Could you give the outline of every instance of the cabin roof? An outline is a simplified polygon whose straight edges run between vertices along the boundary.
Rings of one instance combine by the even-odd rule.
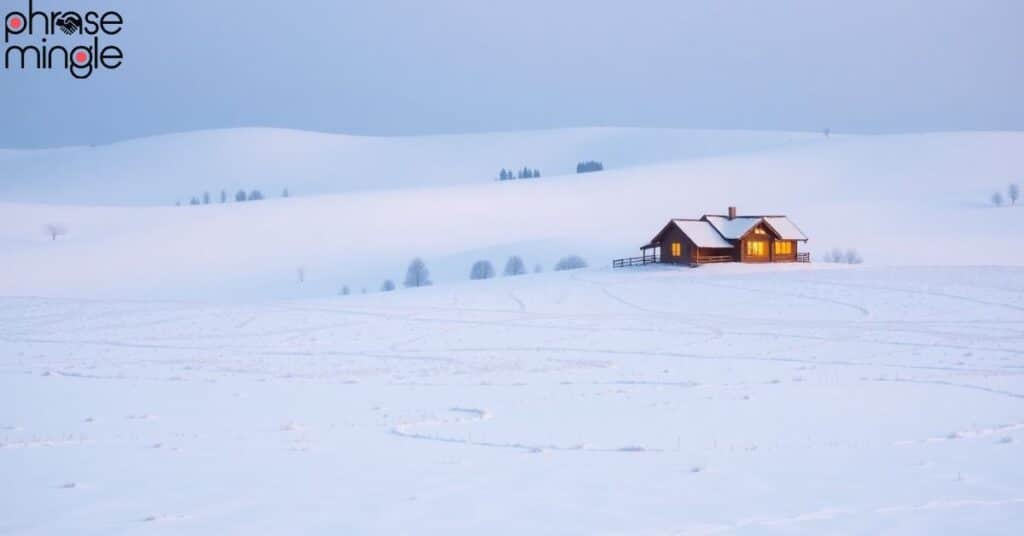
[[[764,219],[760,216],[740,216],[730,219],[726,216],[710,215],[705,215],[703,219],[710,223],[725,239],[738,240]]]
[[[786,240],[797,240],[808,241],[807,237],[794,223],[784,216],[767,216],[763,218],[771,228],[778,233],[781,239]]]
[[[726,216],[718,215],[706,215],[702,218],[707,221],[726,239],[737,240],[741,238],[760,222],[764,222],[783,240],[796,240],[807,241],[808,239],[800,229],[785,216],[780,215],[760,216],[740,216],[730,219]]]
[[[694,220],[676,219],[672,221],[697,247],[712,248],[733,248],[733,245],[724,239],[708,221]]]

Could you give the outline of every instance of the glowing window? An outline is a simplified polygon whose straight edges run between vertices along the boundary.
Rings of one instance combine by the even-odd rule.
[[[749,256],[765,256],[767,251],[766,242],[760,241],[747,241],[746,244],[746,254]]]
[[[758,227],[754,229],[754,234],[763,235],[767,234],[765,229],[760,227]]]
[[[671,248],[672,256],[677,257],[681,256],[682,252],[681,243],[677,242],[673,242],[675,243],[672,243]]]
[[[774,251],[776,255],[789,255],[793,253],[793,243],[789,241],[778,241],[774,243]]]

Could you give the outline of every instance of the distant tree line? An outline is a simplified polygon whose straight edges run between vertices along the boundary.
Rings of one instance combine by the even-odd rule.
[[[498,181],[539,178],[542,176],[538,169],[532,169],[525,167],[517,171],[509,170],[502,168],[498,176]]]
[[[601,162],[590,160],[592,161],[587,161],[578,163],[576,169],[577,174],[593,172],[603,171],[604,168]]]
[[[228,202],[232,197],[235,202],[257,201],[265,199],[264,194],[258,189],[248,190],[240,189],[231,197],[226,190],[221,190],[219,196],[219,202],[223,204]],[[206,205],[211,204],[211,194],[207,191],[198,196],[192,196],[188,203],[190,205]],[[286,198],[290,197],[289,189],[285,188],[282,192],[281,197]],[[178,201],[176,205],[180,207],[182,203]]]

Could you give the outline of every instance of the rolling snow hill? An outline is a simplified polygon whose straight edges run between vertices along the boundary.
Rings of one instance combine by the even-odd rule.
[[[787,213],[812,239],[807,246],[816,256],[829,248],[856,248],[870,264],[963,265],[1024,263],[1024,249],[1017,247],[1024,224],[1024,208],[992,208],[983,204],[990,192],[1003,187],[1024,169],[1024,133],[936,133],[820,139],[751,152],[616,169],[594,174],[544,177],[538,180],[395,188],[387,187],[328,195],[193,207],[114,207],[0,202],[0,293],[7,295],[98,296],[184,298],[285,298],[333,296],[343,285],[375,291],[386,277],[399,282],[411,257],[424,257],[437,283],[465,279],[473,261],[486,257],[500,270],[508,255],[522,255],[530,268],[539,263],[547,271],[560,256],[580,253],[596,266],[607,265],[612,257],[631,256],[671,217],[697,216],[738,204],[741,213]],[[537,134],[527,145],[549,148],[549,154],[574,151],[580,137],[603,131],[557,131]],[[151,152],[131,148],[164,146],[155,138],[108,148],[126,168],[151,160]],[[420,154],[438,154],[436,138],[412,138],[394,142]],[[196,184],[196,178],[173,167],[153,170],[168,178],[161,187]],[[52,242],[41,230],[46,223],[63,223],[70,233]],[[451,146],[445,160],[480,162],[478,154]],[[468,147],[490,146],[498,135],[456,137]],[[377,150],[374,160],[391,167],[406,154]],[[101,189],[93,176],[78,176],[82,190]],[[763,135],[762,142],[790,137],[785,134]],[[65,190],[51,190],[55,200],[71,195]],[[399,177],[409,186],[422,177]],[[298,158],[295,173],[301,177],[304,163]],[[265,131],[244,131],[245,135],[265,135]]]
[[[401,188],[485,183],[497,178],[500,168],[537,168],[544,176],[574,173],[577,162],[598,158],[612,168],[772,149],[821,141],[821,135],[793,132],[599,128],[589,128],[460,135],[386,138],[339,135],[279,129],[253,128],[203,131],[152,137],[99,146],[0,152],[0,201],[97,205],[173,205],[208,192],[216,199],[222,189],[232,195],[239,189],[261,189],[264,194],[275,198],[287,187],[292,194],[307,195]]]

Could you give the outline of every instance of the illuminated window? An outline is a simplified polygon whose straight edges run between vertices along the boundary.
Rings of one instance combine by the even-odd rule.
[[[677,242],[673,242],[675,243],[672,243],[671,248],[672,256],[677,257],[681,256],[682,252],[681,243]]]
[[[749,256],[765,256],[767,252],[766,242],[762,241],[747,241],[746,244],[746,254]]]
[[[767,234],[765,229],[760,227],[758,227],[754,229],[754,234],[763,235]]]
[[[778,241],[774,243],[774,251],[776,255],[789,255],[793,253],[793,242],[787,241]]]

